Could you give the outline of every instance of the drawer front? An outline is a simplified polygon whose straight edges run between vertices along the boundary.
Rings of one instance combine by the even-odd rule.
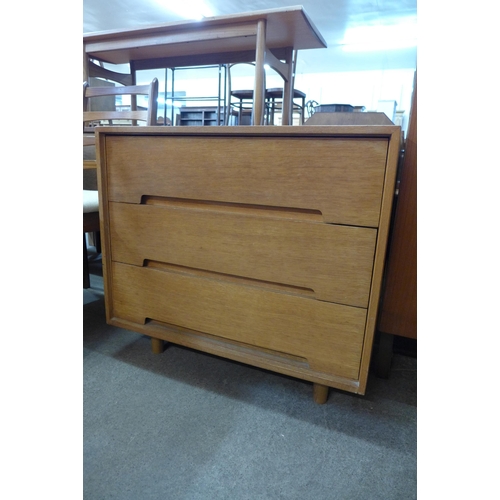
[[[149,319],[270,350],[276,354],[289,355],[301,358],[314,370],[353,379],[358,378],[366,315],[365,309],[339,305],[235,283],[228,281],[197,276],[189,273],[138,267],[119,263],[112,263],[113,291],[111,298],[112,316],[143,325]]]
[[[231,208],[177,202],[163,205],[138,205],[119,203],[109,203],[112,260],[140,266],[149,261],[247,278],[281,286],[289,293],[310,295],[316,299],[367,308],[370,288],[377,229],[333,225],[303,220],[295,213],[244,209],[231,211]]]
[[[388,146],[387,138],[350,138],[219,136],[147,136],[135,137],[107,136],[106,141],[106,161],[109,166],[107,178],[109,201],[137,203],[148,196],[290,208],[315,211],[323,217],[323,222],[374,227],[378,226]]]

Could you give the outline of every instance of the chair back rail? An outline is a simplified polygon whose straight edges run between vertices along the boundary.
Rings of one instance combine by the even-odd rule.
[[[103,67],[97,64],[92,61],[89,61],[88,66],[88,73],[90,77],[104,78],[104,79],[113,81],[119,83],[123,85],[134,85],[133,75],[128,73],[119,73]]]
[[[150,84],[142,85],[90,87],[86,81],[83,85],[83,120],[84,124],[92,121],[111,120],[137,120],[144,121],[146,125],[156,125],[158,90],[158,81],[155,77]],[[132,102],[132,109],[128,111],[118,111],[114,110],[104,111],[90,111],[90,98],[109,96],[121,96],[130,94]],[[144,95],[148,96],[147,110],[136,110],[134,104],[134,97],[139,95]]]

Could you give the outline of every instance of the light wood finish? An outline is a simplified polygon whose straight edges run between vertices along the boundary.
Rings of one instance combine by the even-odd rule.
[[[83,160],[83,168],[84,170],[89,169],[96,169],[97,167],[96,161],[94,160]]]
[[[319,218],[306,213],[246,208],[180,201],[158,200],[155,205],[139,205],[111,202],[109,206],[111,237],[114,242],[114,260],[140,266],[146,261],[163,262],[194,269],[202,269],[221,274],[238,276],[262,282],[279,283],[290,287],[290,292],[314,297],[318,299],[367,308],[369,295],[377,230],[370,228],[326,224]],[[139,248],[135,242],[138,238],[142,243]],[[177,236],[173,240],[169,233],[173,233]]]
[[[113,120],[128,121],[133,125],[140,121],[149,126],[156,125],[158,90],[158,81],[155,77],[150,84],[142,85],[116,86],[108,86],[90,87],[87,81],[83,81],[83,126],[85,131],[87,125],[91,122],[107,122],[112,125]],[[147,109],[143,110],[120,111],[108,110],[90,111],[92,99],[107,96],[116,96],[118,95],[128,95],[132,97],[139,95],[144,95],[148,96],[148,100]],[[95,134],[91,132],[83,132],[83,147],[95,146]],[[97,168],[97,164],[95,160],[88,159],[83,161],[83,168],[88,169]]]
[[[314,401],[318,404],[323,404],[327,402],[329,389],[328,386],[323,385],[314,383],[316,384],[313,384],[313,397]]]
[[[156,354],[160,354],[163,353],[164,349],[164,341],[160,339],[154,338],[151,339],[152,347],[152,352]]]
[[[290,49],[297,50],[319,48],[326,48],[326,42],[305,12],[302,7],[298,6],[213,17],[198,21],[185,21],[169,23],[128,30],[117,30],[83,34],[83,61],[84,80],[89,79],[91,59],[116,64],[130,63],[133,76],[137,70],[234,63],[259,61],[255,67],[255,90],[257,94],[254,99],[255,124],[260,124],[263,95],[261,91],[264,72],[263,63],[269,63],[288,83],[285,88],[287,98],[293,90],[293,80],[288,80],[291,69]]]
[[[158,81],[155,77],[150,84],[143,85],[90,87],[87,82],[83,82],[83,120],[84,124],[96,121],[123,120],[137,120],[145,122],[146,125],[156,125],[158,89]],[[143,110],[117,111],[108,110],[102,111],[89,111],[90,107],[90,99],[105,96],[117,96],[119,95],[127,95],[131,96],[144,95],[148,96],[147,109]],[[84,136],[84,146],[89,139]]]
[[[381,125],[393,125],[393,122],[389,119],[385,113],[379,112],[316,112],[306,122],[307,125],[338,125],[342,126],[351,125],[360,125],[364,126]]]
[[[257,31],[256,35],[257,39],[256,44],[255,69],[256,67],[253,96],[256,104],[254,107],[252,117],[252,125],[264,125],[264,107],[265,101],[264,97],[266,84],[265,79],[265,72],[264,68],[266,47],[266,21],[262,19],[257,22]]]
[[[292,125],[292,118],[294,89],[293,85],[294,85],[295,60],[293,58],[294,52],[292,47],[288,47],[287,50],[286,58],[288,69],[287,77],[285,79],[283,94],[282,123],[282,125]]]
[[[406,141],[405,154],[399,184],[399,193],[395,210],[394,225],[389,248],[388,257],[386,280],[378,328],[383,333],[417,339],[417,90],[415,78],[410,119]]]
[[[131,137],[120,135],[109,137],[107,153],[111,161],[122,165],[123,174],[109,186],[109,200],[131,203],[140,203],[143,196],[197,200],[208,200],[219,203],[235,203],[268,207],[301,209],[319,214],[324,222],[372,227],[378,227],[385,172],[388,142],[387,137],[352,138],[340,136],[328,141],[314,133],[312,127],[306,127],[301,135],[292,137],[285,133],[279,140],[277,135],[250,136],[242,142],[238,133],[230,133],[235,127],[230,127],[213,137],[207,151],[207,139],[219,127],[206,127],[200,135],[177,134],[170,136],[155,136],[144,134]],[[148,168],[144,170],[144,151],[148,151]],[[248,133],[249,127],[236,127],[243,134]]]
[[[253,127],[236,127],[136,128],[101,127],[97,132],[98,156],[102,194],[100,202],[104,235],[103,257],[107,322],[155,338],[215,354],[314,382],[314,400],[325,403],[330,386],[364,395],[382,275],[398,154],[400,127]]]
[[[269,350],[277,356],[281,353],[294,357],[315,371],[330,373],[353,379],[358,375],[366,313],[364,309],[311,299],[248,284],[244,279],[241,283],[229,281],[218,275],[202,276],[189,269],[156,268],[140,267],[114,262],[112,266],[114,303],[113,314],[138,325],[145,324],[147,319],[178,326],[194,331],[201,331],[214,336]],[[306,334],[308,341],[303,342]]]

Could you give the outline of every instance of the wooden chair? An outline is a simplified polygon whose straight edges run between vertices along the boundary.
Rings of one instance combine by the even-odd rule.
[[[97,235],[96,248],[100,253],[99,234],[100,230],[99,221],[99,201],[97,187],[97,167],[95,153],[95,136],[94,132],[95,126],[107,125],[137,125],[140,121],[147,125],[156,125],[158,90],[158,81],[155,77],[150,84],[142,85],[108,86],[90,87],[87,82],[83,82],[83,167],[84,171],[83,188],[83,288],[90,288],[90,283],[86,233],[93,233]],[[101,98],[107,96],[122,96],[129,95],[131,99],[131,110],[119,111],[115,109],[103,110],[91,110],[91,102],[93,98]],[[137,109],[136,98],[140,95],[147,95],[147,109]]]

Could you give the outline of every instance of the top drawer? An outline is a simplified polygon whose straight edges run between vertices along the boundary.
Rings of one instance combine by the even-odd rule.
[[[114,135],[106,137],[106,152],[108,195],[109,201],[140,203],[143,198],[149,196],[298,209],[313,210],[321,214],[325,222],[372,227],[378,227],[388,147],[388,138],[272,137],[234,136],[143,136],[125,137]]]

